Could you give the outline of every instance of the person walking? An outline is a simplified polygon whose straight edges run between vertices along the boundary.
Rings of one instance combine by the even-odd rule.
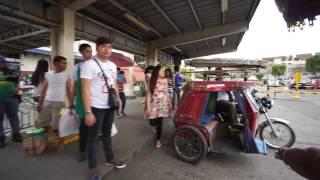
[[[79,46],[79,52],[81,53],[82,57],[82,61],[74,66],[71,78],[71,84],[70,88],[71,92],[71,102],[73,102],[74,104],[74,99],[75,97],[75,107],[72,103],[70,107],[71,108],[75,108],[77,114],[80,120],[79,135],[79,162],[85,161],[86,157],[86,150],[87,144],[88,128],[85,124],[85,122],[84,118],[85,114],[83,106],[83,101],[81,93],[81,84],[80,77],[81,69],[84,63],[92,58],[92,49],[90,45],[85,43]]]
[[[45,73],[48,72],[49,65],[47,60],[41,59],[37,62],[37,64],[36,68],[32,75],[31,82],[31,83],[34,87],[33,94],[33,98],[35,102],[39,102],[39,98],[43,89],[43,86],[45,78]]]
[[[182,75],[179,71],[179,66],[175,66],[174,68],[175,74],[175,90],[174,94],[177,98],[177,102],[178,104],[180,103],[181,91],[184,79]],[[175,102],[174,103],[175,105]]]
[[[121,101],[121,105],[122,107],[117,110],[117,118],[120,118],[122,116],[126,116],[126,113],[124,112],[126,103],[126,96],[124,92],[124,84],[128,83],[127,82],[125,76],[124,71],[122,71],[118,66],[117,68],[117,83],[118,87],[119,95]]]
[[[12,71],[6,67],[6,62],[4,57],[0,55],[0,148],[4,148],[6,146],[5,141],[4,126],[3,128],[4,115],[6,114],[7,118],[9,119],[12,130],[12,141],[15,142],[22,142],[22,138],[20,134],[19,120],[18,116],[18,112],[19,100],[15,97],[18,93],[19,89],[17,87],[19,76]]]
[[[162,130],[163,118],[168,117],[169,115],[170,102],[168,92],[168,82],[165,76],[165,69],[158,65],[153,69],[148,90],[147,96],[147,100],[146,113],[145,112],[146,117],[149,121],[150,125],[156,129],[156,139],[155,144],[156,148],[160,148],[161,147],[161,143],[160,138],[161,140]]]
[[[115,109],[111,109],[108,103],[109,94],[108,87],[114,87],[118,95],[116,78],[117,74],[116,65],[109,60],[112,53],[112,47],[111,40],[106,37],[99,37],[96,41],[96,47],[97,55],[83,64],[80,75],[81,81],[82,95],[85,113],[85,123],[88,127],[88,163],[90,171],[90,180],[97,180],[101,179],[97,169],[97,149],[100,131],[102,134],[102,140],[106,163],[104,164],[113,166],[117,168],[123,168],[127,165],[114,157],[112,147],[111,129],[114,121]],[[104,80],[107,79],[107,82]]]
[[[71,104],[70,84],[70,80],[66,72],[67,61],[65,57],[61,56],[55,56],[53,60],[54,71],[46,73],[42,92],[40,96],[38,105],[37,110],[40,113],[37,124],[37,127],[42,127],[46,129],[46,133],[59,137],[59,128],[58,130],[59,124],[60,114],[61,110],[65,107],[65,98],[67,97],[69,101],[69,104]],[[64,144],[62,138],[58,138],[58,143],[56,149],[57,152],[62,152],[64,149]]]

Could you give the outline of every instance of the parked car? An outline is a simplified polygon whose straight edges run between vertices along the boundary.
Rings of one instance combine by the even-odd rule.
[[[320,79],[317,80],[312,82],[313,88],[314,89],[320,89]]]
[[[299,82],[298,85],[298,89],[313,89],[314,87],[314,85],[310,82]],[[291,89],[295,89],[296,88],[296,84],[297,83],[294,82],[290,83],[289,89],[290,88]]]

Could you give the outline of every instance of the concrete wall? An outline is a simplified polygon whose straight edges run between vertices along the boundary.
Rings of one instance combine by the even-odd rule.
[[[21,69],[22,73],[31,73],[35,70],[37,63],[37,61],[41,59],[45,59],[49,61],[50,57],[45,55],[41,55],[35,54],[25,53],[20,55]]]
[[[144,70],[137,65],[134,65],[134,70],[133,68],[134,74],[134,78],[135,82],[140,81],[144,81],[145,79]],[[123,70],[125,72],[125,76],[127,80],[129,79],[128,74],[129,76],[129,68],[127,67],[122,67],[121,70]]]

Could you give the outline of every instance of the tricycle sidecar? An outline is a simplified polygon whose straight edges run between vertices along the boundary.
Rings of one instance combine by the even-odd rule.
[[[173,137],[173,148],[179,159],[191,163],[195,163],[202,159],[209,152],[214,152],[218,141],[224,138],[235,139],[239,140],[240,144],[249,143],[245,140],[248,133],[253,137],[256,133],[256,124],[259,114],[257,107],[255,105],[251,95],[246,90],[255,83],[250,82],[205,81],[202,82],[189,82],[186,86],[182,97],[174,118],[176,130]],[[237,123],[227,121],[225,115],[217,112],[217,101],[218,93],[223,91],[228,92],[233,96],[237,109]]]

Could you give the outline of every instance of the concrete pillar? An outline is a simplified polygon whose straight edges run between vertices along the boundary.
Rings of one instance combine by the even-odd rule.
[[[52,61],[54,57],[58,55],[66,57],[68,63],[66,71],[68,75],[72,73],[72,69],[74,65],[74,50],[75,28],[75,14],[74,12],[70,10],[65,8],[61,8],[58,12],[60,12],[56,15],[59,16],[59,26],[56,28],[52,28],[51,31],[51,60],[50,65],[52,68]],[[65,104],[66,102],[66,106],[68,106],[68,102],[66,98]]]
[[[148,47],[147,52],[147,65],[150,66],[148,65],[152,65],[154,66],[158,64],[158,50],[154,48],[150,47]]]
[[[60,11],[60,24],[58,28],[52,28],[51,31],[51,58],[52,60],[54,56],[59,55],[66,57],[68,61],[67,70],[68,73],[71,73],[74,63],[74,50],[75,28],[75,14],[74,12],[70,10],[65,8],[61,8]]]
[[[135,98],[133,87],[134,85],[134,66],[130,67],[128,69],[128,75],[127,84],[124,85],[124,90],[127,98]]]

